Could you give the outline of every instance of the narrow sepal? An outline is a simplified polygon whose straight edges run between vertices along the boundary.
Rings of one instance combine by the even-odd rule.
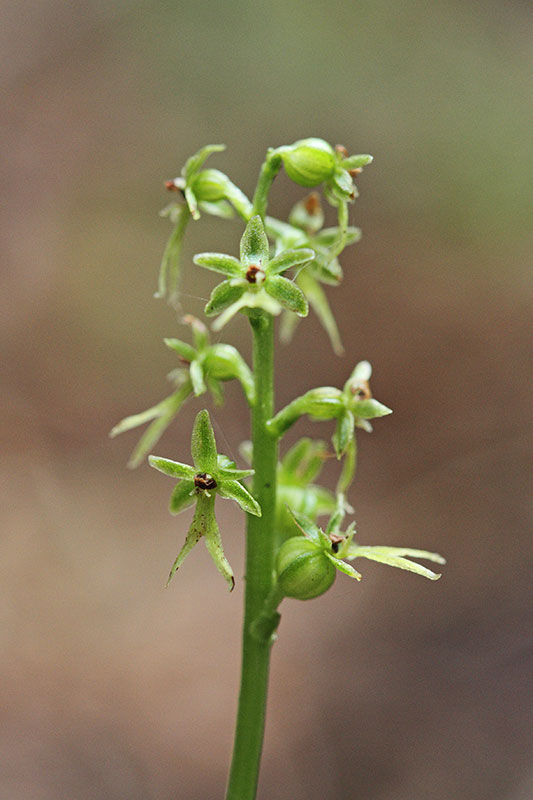
[[[205,268],[231,277],[244,276],[245,271],[238,260],[232,256],[224,254],[214,253],[198,253],[193,258],[193,262],[197,265]]]
[[[224,199],[216,201],[209,201],[201,200],[199,203],[200,210],[205,213],[222,219],[234,219],[235,214],[231,205]]]
[[[350,386],[353,382],[369,381],[371,377],[372,373],[372,367],[369,361],[363,360],[358,363],[350,375],[345,385],[345,388]]]
[[[360,581],[362,577],[361,574],[350,565],[326,552],[326,556],[334,565],[336,569],[354,579]]]
[[[110,438],[113,438],[122,433],[135,428],[161,416],[164,412],[165,405],[165,401],[162,401],[155,406],[137,414],[131,415],[123,419],[113,427],[109,434]]]
[[[175,338],[165,338],[164,341],[165,345],[179,354],[181,358],[190,363],[192,361],[196,358],[197,354],[195,349],[189,344]]]
[[[353,155],[346,158],[341,163],[342,168],[349,171],[350,170],[359,169],[369,164],[373,161],[373,156],[366,154],[359,155]]]
[[[315,255],[314,251],[309,248],[300,248],[296,249],[282,251],[279,255],[270,260],[267,270],[268,275],[277,275],[291,268],[307,264],[314,259]]]
[[[263,223],[259,215],[256,215],[249,220],[241,240],[240,247],[240,253],[241,261],[246,267],[252,263],[260,267],[266,267],[269,257],[269,246]]]
[[[192,522],[183,545],[171,568],[166,584],[168,586],[174,575],[190,552],[204,534],[204,529],[196,511]]]
[[[393,413],[391,409],[373,398],[369,398],[367,399],[357,400],[352,405],[353,411],[356,416],[363,419],[369,419],[378,418]]]
[[[173,209],[173,219],[175,226],[166,244],[161,262],[158,279],[158,288],[155,297],[162,298],[168,295],[168,301],[172,304],[177,304],[179,294],[180,262],[182,244],[185,231],[190,215],[188,205],[182,204]]]
[[[190,480],[181,480],[175,487],[171,495],[169,506],[170,513],[174,515],[178,514],[194,503],[196,499],[194,491],[194,481]]]
[[[352,179],[349,173],[344,168],[336,171],[333,177],[333,181],[337,190],[339,191],[340,195],[347,198],[351,197],[354,191],[354,187]]]
[[[326,247],[331,247],[339,238],[339,227],[331,227],[322,230],[313,237],[313,244],[320,245]],[[359,241],[362,235],[361,228],[350,226],[346,228],[346,245],[350,245]]]
[[[326,536],[314,522],[305,515],[289,508],[289,511],[296,524],[303,534],[310,540],[317,545],[321,547],[328,544],[328,541]]]
[[[298,286],[284,277],[278,275],[271,277],[269,276],[265,282],[265,291],[278,302],[284,308],[295,313],[302,318],[308,315],[308,304],[304,294]]]
[[[208,411],[204,409],[198,412],[194,423],[191,440],[191,452],[194,464],[197,470],[212,473],[217,470],[217,451],[215,438]]]
[[[306,271],[305,271],[298,276],[297,280],[309,303],[317,315],[329,338],[333,349],[336,355],[343,356],[344,350],[336,322],[324,291],[314,277]]]
[[[221,152],[225,150],[227,146],[220,144],[215,145],[206,145],[190,157],[186,162],[182,170],[182,174],[186,179],[190,179],[201,167],[210,154],[217,152]]]
[[[143,460],[157,443],[178,412],[185,401],[192,392],[192,385],[188,379],[177,391],[162,401],[150,411],[149,417],[153,420],[141,437],[133,451],[128,462],[128,468],[133,469],[139,466]],[[134,427],[131,423],[133,419],[143,418],[138,424],[148,421],[148,416],[142,414],[123,420],[124,425],[128,419],[130,420],[129,427]],[[157,414],[152,417],[152,412],[157,409]],[[126,426],[122,430],[127,430]]]
[[[195,396],[200,396],[206,392],[206,387],[202,365],[199,361],[195,359],[191,363],[189,368],[191,381]]]
[[[261,516],[261,509],[259,505],[246,488],[236,480],[225,480],[219,485],[218,494],[222,497],[234,500],[246,512],[259,517]]]
[[[164,458],[153,455],[150,455],[148,459],[150,466],[171,477],[179,479],[193,479],[197,471],[192,466]]]
[[[235,583],[233,571],[225,555],[223,548],[218,525],[214,513],[212,505],[210,505],[206,512],[206,528],[205,541],[206,547],[217,569],[227,582],[229,591],[233,590]]]
[[[209,301],[205,307],[204,311],[207,316],[213,316],[218,314],[240,299],[247,289],[242,285],[236,285],[229,281],[225,281],[213,288]]]
[[[345,453],[349,443],[354,438],[354,426],[355,422],[354,417],[351,411],[345,408],[338,417],[335,431],[332,437],[332,440],[338,460]]]
[[[198,220],[200,218],[200,214],[198,208],[198,202],[195,194],[191,187],[187,186],[184,191],[185,198],[190,212],[194,220]]]
[[[218,474],[222,480],[231,480],[240,481],[246,478],[253,476],[255,473],[253,469],[241,470],[235,468],[229,467],[218,467]]]
[[[445,559],[438,554],[426,551],[407,548],[401,548],[381,546],[367,546],[353,545],[349,549],[348,553],[346,557],[352,560],[359,557],[362,557],[415,573],[432,580],[440,579],[441,575],[417,563],[410,560],[406,556],[425,559],[441,564],[446,564]]]

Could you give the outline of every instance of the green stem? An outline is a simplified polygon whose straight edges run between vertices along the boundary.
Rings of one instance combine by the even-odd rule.
[[[241,684],[233,755],[226,800],[255,800],[264,730],[270,655],[273,638],[269,633],[263,637],[252,631],[252,624],[258,618],[273,587],[277,450],[277,439],[267,431],[266,422],[272,416],[274,403],[273,368],[273,317],[264,312],[255,312],[250,318],[253,334],[253,358],[256,393],[256,401],[252,413],[253,465],[255,471],[253,492],[262,509],[262,517],[248,515],[247,528],[245,611],[243,630]]]
[[[338,237],[330,252],[330,256],[332,259],[340,255],[346,244],[348,221],[348,202],[339,199],[338,212],[338,224],[339,232]]]
[[[261,168],[256,189],[254,194],[252,215],[259,214],[264,221],[266,213],[268,198],[268,194],[274,179],[279,171],[281,164],[281,155],[271,152],[267,157]]]

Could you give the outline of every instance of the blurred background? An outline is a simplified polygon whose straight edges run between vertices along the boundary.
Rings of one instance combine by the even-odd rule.
[[[359,586],[340,575],[331,592],[311,603],[285,602],[279,640],[274,650],[269,712],[259,799],[304,800],[527,800],[533,796],[530,695],[533,654],[531,583],[530,415],[531,351],[527,336],[532,292],[528,266],[532,111],[530,5],[520,0],[461,2],[301,0],[271,3],[107,0],[2,2],[3,163],[2,258],[2,542],[0,789],[1,800],[199,800],[222,797],[234,729],[243,589],[243,518],[219,500],[224,542],[239,582],[230,596],[202,546],[197,548],[167,592],[161,588],[186,531],[189,514],[171,519],[166,507],[173,483],[148,468],[124,469],[137,432],[110,441],[106,434],[121,417],[148,407],[168,393],[165,374],[177,364],[160,339],[185,334],[168,305],[152,297],[169,224],[157,211],[169,201],[162,185],[201,144],[224,141],[229,149],[210,160],[250,194],[265,150],[312,134],[376,157],[361,177],[351,221],[363,228],[364,240],[344,253],[344,288],[329,291],[346,347],[346,357],[336,358],[314,316],[298,327],[293,346],[277,350],[278,407],[315,384],[342,385],[355,362],[366,357],[374,364],[373,393],[396,412],[359,436],[360,464],[352,495],[361,543],[407,545],[441,551],[449,560],[439,583],[367,562]],[[199,315],[215,277],[192,268],[191,256],[201,250],[236,252],[243,225],[204,218],[190,226],[184,252],[184,308]],[[226,408],[214,411],[220,449],[231,454],[249,434],[247,414],[238,387],[229,384]],[[160,455],[187,460],[192,419],[203,402],[190,402],[156,448]],[[304,192],[280,176],[271,195],[271,212],[282,217]],[[227,327],[224,338],[251,352],[245,319]],[[290,434],[330,436],[331,427],[301,421]],[[334,485],[334,463],[325,477]]]

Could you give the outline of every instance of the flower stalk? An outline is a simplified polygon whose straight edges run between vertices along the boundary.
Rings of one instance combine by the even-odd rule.
[[[192,344],[170,336],[164,341],[179,363],[168,376],[174,388],[171,394],[144,412],[126,417],[111,430],[111,437],[149,422],[128,464],[135,468],[147,457],[151,466],[176,481],[168,508],[173,516],[195,507],[188,531],[171,568],[167,586],[201,538],[231,592],[236,582],[225,553],[215,511],[220,500],[231,499],[246,513],[245,593],[240,690],[234,746],[225,800],[253,800],[256,796],[265,724],[270,657],[280,619],[279,606],[284,599],[311,600],[329,590],[339,571],[359,582],[363,576],[347,562],[363,557],[435,580],[441,576],[411,559],[422,558],[443,565],[443,557],[422,549],[358,545],[354,520],[343,530],[346,514],[354,513],[347,496],[356,471],[356,428],[372,432],[371,420],[391,414],[390,408],[373,398],[370,388],[371,366],[366,360],[358,362],[342,388],[328,386],[314,387],[276,412],[274,400],[274,320],[282,313],[281,338],[288,342],[299,319],[306,317],[310,306],[318,316],[337,355],[344,353],[337,324],[322,285],[337,286],[344,276],[338,258],[346,246],[359,241],[361,230],[349,226],[349,205],[359,195],[353,180],[372,159],[371,155],[349,155],[343,146],[333,147],[322,139],[310,138],[267,151],[252,201],[223,173],[203,165],[208,157],[225,149],[223,145],[206,145],[187,160],[179,175],[165,184],[179,198],[162,212],[174,225],[161,265],[157,297],[165,297],[173,308],[179,308],[181,250],[186,227],[208,215],[230,220],[235,214],[246,224],[240,240],[239,258],[229,254],[206,252],[193,256],[195,265],[225,276],[213,289],[204,311],[206,317],[216,317],[210,328],[218,331],[239,313],[248,316],[253,340],[252,370],[233,344],[211,342],[206,324],[188,314],[180,320],[190,328]],[[223,382],[238,380],[250,409],[252,441],[240,448],[245,458],[251,455],[252,469],[242,469],[218,451],[208,410],[197,413],[191,439],[192,465],[150,453],[187,401],[210,395],[219,406],[224,401]],[[266,215],[270,187],[281,168],[296,185],[316,189],[321,186],[325,200],[336,210],[337,227],[323,228],[325,217],[317,190],[298,202],[286,222]],[[285,433],[303,417],[334,422],[331,449],[323,442],[303,437],[278,460],[279,445]],[[325,459],[335,455],[340,465],[335,492],[316,483]],[[318,518],[329,515],[324,529],[318,523]]]

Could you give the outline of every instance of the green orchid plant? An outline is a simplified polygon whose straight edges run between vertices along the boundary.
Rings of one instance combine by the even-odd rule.
[[[187,160],[178,177],[165,183],[177,198],[162,212],[174,226],[162,258],[156,297],[165,297],[191,332],[192,343],[171,337],[163,340],[179,361],[168,376],[174,390],[150,409],[124,418],[111,430],[111,437],[149,423],[128,463],[135,468],[148,456],[149,465],[177,481],[168,505],[172,516],[195,507],[184,541],[170,571],[167,585],[201,537],[230,590],[236,585],[233,571],[225,556],[216,515],[216,497],[233,500],[246,515],[245,613],[243,626],[241,686],[234,747],[226,800],[255,800],[264,729],[270,655],[280,621],[279,607],[283,599],[312,600],[330,589],[339,571],[358,581],[363,577],[349,562],[368,559],[406,570],[434,581],[441,576],[412,559],[424,559],[444,565],[440,554],[412,548],[356,544],[354,521],[343,530],[345,516],[355,512],[348,499],[356,468],[356,429],[372,432],[371,420],[391,414],[391,409],[374,398],[370,389],[371,367],[366,359],[358,362],[342,388],[327,386],[312,388],[276,412],[274,394],[274,319],[281,314],[280,337],[288,343],[298,322],[314,309],[337,355],[344,353],[339,330],[323,286],[335,288],[344,277],[339,258],[345,247],[360,240],[360,229],[349,224],[349,208],[359,194],[354,181],[372,160],[370,155],[349,155],[343,146],[333,146],[318,137],[267,150],[251,200],[219,169],[205,167],[206,158],[222,153],[224,145],[206,145]],[[183,239],[189,222],[208,216],[241,221],[239,257],[207,251],[194,256],[194,264],[225,277],[212,291],[204,311],[218,332],[239,313],[249,320],[253,345],[252,370],[234,345],[211,341],[206,323],[188,314],[181,316],[180,274]],[[240,382],[251,417],[251,442],[243,443],[241,451],[252,467],[240,470],[227,456],[218,453],[208,409],[198,410],[191,440],[192,465],[150,453],[187,402],[210,397],[218,406],[224,403],[223,384],[231,379]],[[297,201],[286,221],[266,214],[270,189],[279,172],[284,170],[290,181],[313,192]],[[287,431],[302,418],[333,423],[331,449],[324,441],[303,437],[279,457],[280,444]],[[325,461],[331,458],[340,467],[335,489],[318,483]],[[327,212],[337,217],[325,228]],[[319,517],[329,518],[324,528],[319,525]]]

